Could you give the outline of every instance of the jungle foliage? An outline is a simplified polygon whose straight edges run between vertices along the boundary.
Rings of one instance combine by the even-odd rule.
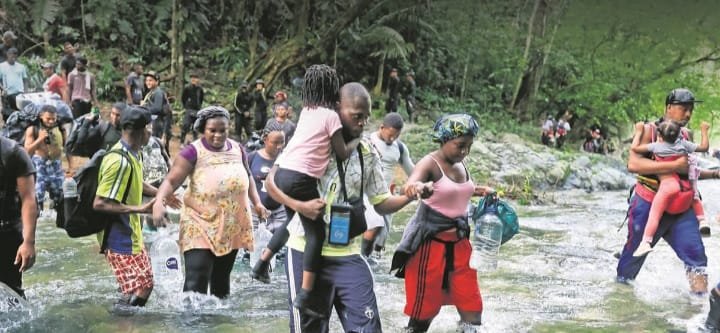
[[[674,87],[687,86],[706,102],[698,107],[693,121],[714,120],[719,102],[716,64],[720,57],[720,19],[716,18],[720,3],[710,0],[643,0],[633,1],[611,0],[289,0],[155,0],[0,0],[0,28],[14,30],[20,37],[18,42],[26,57],[37,56],[59,61],[62,41],[69,40],[81,44],[81,52],[90,55],[107,99],[117,98],[116,87],[134,61],[160,71],[173,92],[180,89],[189,71],[201,72],[213,100],[227,104],[238,82],[263,78],[273,89],[289,87],[307,65],[320,62],[335,65],[345,81],[361,81],[380,98],[389,68],[398,67],[402,76],[411,68],[416,74],[421,108],[428,113],[465,111],[476,114],[488,131],[513,130],[525,123],[537,126],[546,115],[560,116],[569,110],[574,116],[571,122],[577,139],[590,124],[600,124],[616,137],[634,121],[654,119],[662,113],[664,95]]]

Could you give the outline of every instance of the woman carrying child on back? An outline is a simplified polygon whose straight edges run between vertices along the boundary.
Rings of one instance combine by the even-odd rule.
[[[640,122],[636,124],[631,150],[636,153],[653,153],[657,161],[672,161],[684,156],[688,156],[688,176],[694,193],[693,208],[699,222],[701,235],[710,235],[710,229],[704,217],[704,212],[697,188],[698,173],[697,166],[697,161],[694,157],[693,152],[707,152],[709,147],[709,124],[704,121],[701,125],[701,142],[699,146],[683,137],[684,133],[680,124],[671,120],[666,120],[657,127],[658,141],[647,144],[639,144],[644,128],[644,123]],[[668,208],[672,200],[676,199],[676,195],[681,192],[681,187],[678,173],[668,173],[658,175],[660,183],[656,194],[652,202],[647,223],[644,230],[643,240],[633,254],[636,258],[642,256],[652,251],[652,243],[662,215]]]
[[[294,135],[276,162],[279,167],[274,179],[275,185],[283,192],[300,201],[307,201],[321,198],[317,188],[318,180],[326,171],[332,150],[339,161],[347,159],[358,145],[360,137],[346,143],[342,135],[340,118],[335,110],[339,102],[339,79],[334,69],[326,65],[313,65],[308,68],[305,74],[302,94],[303,106]],[[304,252],[302,289],[298,293],[292,305],[307,315],[320,317],[320,311],[309,308],[309,296],[315,282],[315,273],[320,266],[322,245],[325,240],[325,223],[321,215],[315,220],[299,215],[305,232],[306,242]],[[285,245],[289,236],[287,225],[295,213],[291,208],[286,206],[287,220],[281,228],[276,229],[271,240],[252,270],[252,277],[264,283],[269,283],[269,259]]]

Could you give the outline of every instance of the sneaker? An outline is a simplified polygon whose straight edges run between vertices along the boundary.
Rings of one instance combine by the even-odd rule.
[[[705,237],[709,237],[711,234],[711,230],[709,225],[706,220],[702,219],[703,220],[699,220],[699,230],[702,236]]]
[[[293,306],[299,310],[302,313],[306,315],[318,318],[325,318],[326,316],[310,307],[310,292],[305,289],[301,288],[298,292],[293,302]]]
[[[251,274],[252,278],[266,284],[270,283],[270,263],[262,260],[258,260],[252,269],[252,273]]]
[[[633,254],[634,257],[640,257],[646,255],[653,250],[651,245],[650,242],[644,241],[642,241],[636,250]]]

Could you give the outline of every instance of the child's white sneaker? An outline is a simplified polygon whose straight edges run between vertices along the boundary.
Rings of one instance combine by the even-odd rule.
[[[708,223],[705,219],[701,219],[700,221],[699,219],[699,230],[702,236],[704,237],[708,237],[712,234],[711,233],[710,227]]]
[[[643,256],[647,254],[653,250],[651,245],[650,242],[644,241],[642,241],[636,250],[633,254],[634,257],[639,257]]]

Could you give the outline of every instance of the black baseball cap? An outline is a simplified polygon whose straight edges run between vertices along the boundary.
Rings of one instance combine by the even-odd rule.
[[[689,89],[683,88],[678,88],[671,91],[666,98],[665,105],[678,104],[688,104],[699,103],[704,102],[700,100],[696,100],[693,93]]]
[[[139,106],[128,106],[122,113],[120,117],[120,122],[121,128],[142,129],[146,127],[151,121],[151,116],[149,111],[145,107]]]

